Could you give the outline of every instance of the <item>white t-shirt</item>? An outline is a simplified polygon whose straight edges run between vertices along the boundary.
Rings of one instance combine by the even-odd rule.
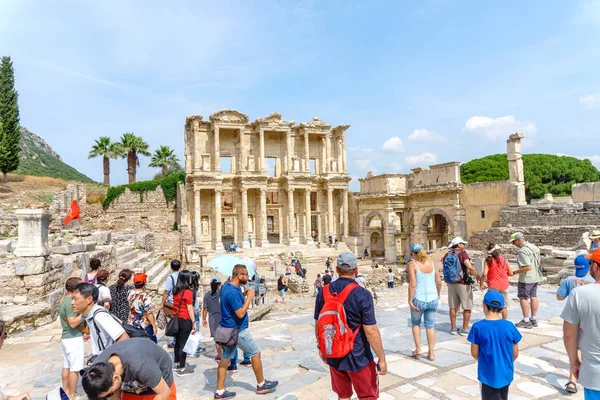
[[[388,273],[387,277],[387,281],[390,282],[394,282],[394,274],[392,273]]]
[[[98,284],[94,285],[99,289],[99,294],[98,298],[99,302],[111,301],[112,300],[109,288],[104,285],[100,284]]]
[[[569,296],[561,317],[565,321],[574,325],[579,325],[579,330],[580,334],[579,345],[582,354],[582,358],[579,381],[586,389],[600,391],[600,334],[597,327],[600,325],[600,309],[598,305],[600,302],[600,284],[588,284],[574,289]]]
[[[274,258],[275,257],[271,256],[269,258],[269,263],[270,265],[274,264]]]
[[[365,288],[366,288],[366,282],[365,280],[362,276],[360,277],[355,278],[355,280],[360,287]]]
[[[92,345],[92,353],[96,355],[100,354],[105,348],[115,343],[116,341],[125,331],[121,325],[110,314],[105,308],[96,304],[92,308],[87,316],[85,316],[90,328],[90,332]],[[96,326],[100,333],[100,339],[98,336]]]

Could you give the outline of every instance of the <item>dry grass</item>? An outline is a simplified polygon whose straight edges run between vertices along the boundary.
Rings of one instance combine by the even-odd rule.
[[[27,175],[22,177],[22,181],[29,184],[37,185],[52,186],[66,188],[66,185],[71,182],[57,178],[38,176],[31,176]]]
[[[103,191],[92,191],[88,190],[87,195],[87,203],[90,204],[99,204],[104,200],[105,196],[105,192]]]

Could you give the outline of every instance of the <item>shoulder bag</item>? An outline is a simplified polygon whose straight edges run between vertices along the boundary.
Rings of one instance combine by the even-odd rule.
[[[173,337],[177,335],[179,330],[178,317],[178,313],[182,303],[185,290],[183,290],[181,296],[180,302],[178,305],[177,309],[167,324],[165,331],[165,335],[171,337]]]
[[[218,325],[214,335],[214,342],[222,346],[228,347],[232,347],[237,346],[240,327],[241,327],[241,319],[237,328],[226,328]]]
[[[162,308],[164,313],[167,318],[172,318],[173,316],[173,303],[169,302],[166,299],[165,301]],[[172,281],[172,285],[171,294],[175,286],[174,278],[171,274],[169,277]]]

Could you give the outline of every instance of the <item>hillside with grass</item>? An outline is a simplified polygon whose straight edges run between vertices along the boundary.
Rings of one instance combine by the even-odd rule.
[[[18,168],[13,174],[40,176],[47,176],[68,181],[78,181],[88,183],[94,183],[94,181],[74,168],[63,162],[61,158],[42,138],[21,126],[21,142],[20,163]]]
[[[572,184],[600,181],[600,171],[587,159],[582,160],[574,157],[545,154],[523,154],[523,160],[526,194],[527,200],[542,198],[545,194],[550,193],[556,196],[570,196]],[[505,180],[509,179],[508,163],[506,154],[496,154],[473,160],[461,165],[461,181],[467,184],[481,182]]]

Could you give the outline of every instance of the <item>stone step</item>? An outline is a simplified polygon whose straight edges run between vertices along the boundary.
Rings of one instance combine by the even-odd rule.
[[[133,270],[143,268],[143,266],[147,261],[153,257],[153,253],[149,252],[140,252],[142,253],[138,253],[137,257],[134,258],[122,264],[122,268],[127,268]]]
[[[120,256],[121,255],[129,252],[134,249],[132,246],[119,246],[115,248],[115,252],[116,256]]]
[[[139,253],[139,250],[135,249],[131,249],[130,251],[117,256],[115,259],[116,264],[118,270],[125,268],[123,265],[127,262],[137,257]]]
[[[168,265],[164,265],[164,266],[160,268],[154,278],[148,283],[147,288],[150,290],[159,291],[159,293],[162,288],[164,283],[172,271]]]
[[[147,278],[148,282],[150,282],[157,276],[166,268],[170,269],[169,265],[165,262],[165,260],[159,257],[151,263],[147,263],[148,267],[144,272],[147,274]]]

